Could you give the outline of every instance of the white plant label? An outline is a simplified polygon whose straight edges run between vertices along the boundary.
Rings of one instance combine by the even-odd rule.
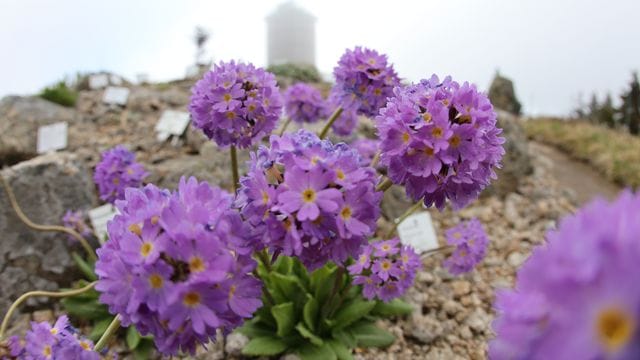
[[[184,133],[190,121],[190,117],[189,113],[180,111],[170,110],[163,111],[163,113],[155,127],[157,134],[157,140],[163,142],[171,135],[180,136]]]
[[[109,85],[109,78],[107,74],[95,74],[89,76],[89,88],[93,90],[100,89],[105,87]]]
[[[68,126],[67,122],[60,122],[39,127],[37,137],[37,152],[40,154],[52,151],[63,149],[67,147]]]
[[[440,247],[439,246],[436,234],[430,214],[427,212],[420,212],[407,217],[403,222],[398,225],[398,231],[400,238],[402,244],[412,246],[416,251],[420,253]]]
[[[107,104],[116,105],[126,106],[130,90],[124,87],[108,87],[105,91],[103,97],[103,102]]]
[[[117,213],[117,209],[111,204],[106,204],[99,207],[89,210],[88,214],[93,228],[95,232],[98,237],[99,242],[102,244],[107,240],[107,223],[114,218]]]
[[[122,85],[123,81],[121,77],[117,75],[112,74],[110,77],[111,84],[118,86]]]

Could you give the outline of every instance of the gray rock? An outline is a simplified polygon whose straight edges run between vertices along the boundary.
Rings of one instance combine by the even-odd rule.
[[[498,178],[483,193],[483,195],[491,195],[504,196],[517,190],[520,184],[520,181],[533,172],[533,168],[530,156],[528,141],[523,129],[517,118],[505,111],[497,110],[498,116],[498,126],[503,129],[503,135],[506,140],[504,147],[506,152],[502,161],[502,168],[496,171]]]
[[[69,254],[71,247],[78,247],[77,251],[82,252],[78,244],[69,244],[65,234],[49,232],[39,232],[28,227],[21,222],[10,205],[5,190],[0,188],[0,232],[2,238],[0,248],[0,313],[4,313],[11,302],[24,292],[37,289],[44,290],[55,290],[78,278],[75,266]],[[24,213],[36,224],[60,224],[66,209],[87,209],[96,205],[97,201],[93,183],[86,168],[77,160],[76,156],[68,153],[53,153],[34,158],[3,170],[0,173],[9,182]],[[33,299],[27,305],[37,305],[37,301],[47,301],[43,298]]]
[[[0,165],[11,165],[36,155],[37,129],[41,126],[63,121],[71,123],[78,121],[80,117],[74,109],[66,108],[55,103],[36,97],[7,96],[0,101]]]
[[[241,355],[243,349],[249,342],[249,338],[241,333],[233,332],[226,337],[225,345],[224,349],[227,354],[237,356]]]
[[[521,112],[521,105],[516,96],[512,80],[509,79],[497,73],[493,80],[489,90],[488,95],[494,107],[505,110],[515,115],[519,115]]]
[[[440,321],[429,316],[419,315],[414,314],[411,318],[408,335],[414,338],[421,343],[426,344],[430,344],[443,335],[444,331]]]

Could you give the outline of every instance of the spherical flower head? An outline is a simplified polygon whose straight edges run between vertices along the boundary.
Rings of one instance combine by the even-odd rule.
[[[92,236],[92,231],[90,227],[86,224],[85,217],[86,219],[85,212],[80,210],[77,211],[67,210],[62,220],[65,227],[69,228],[74,230],[80,234],[84,237]],[[69,235],[68,238],[71,241],[76,241],[76,238]]]
[[[300,123],[313,123],[323,118],[327,117],[327,106],[319,90],[311,85],[303,83],[296,83],[285,90],[284,95],[284,105],[286,115],[294,121]]]
[[[254,240],[251,230],[232,206],[232,197],[229,193],[193,178],[182,178],[176,191],[172,193],[149,184],[144,189],[128,189],[124,200],[116,203],[120,213],[108,224],[109,240],[99,249],[96,270],[99,279],[96,288],[101,293],[100,301],[108,305],[110,312],[119,314],[124,325],[134,325],[143,334],[152,334],[157,347],[163,354],[175,354],[181,351],[193,353],[197,344],[203,344],[216,337],[216,329],[222,329],[226,334],[238,326],[261,305],[261,283],[250,275],[256,264],[251,255]]]
[[[341,136],[350,136],[356,128],[358,124],[359,117],[358,116],[356,103],[347,103],[343,102],[339,90],[338,92],[336,87],[333,87],[330,93],[327,102],[327,116],[331,116],[334,111],[340,107],[342,108],[342,111],[332,125],[332,129],[335,134]]]
[[[357,150],[361,157],[361,165],[370,165],[377,153],[380,145],[380,141],[376,140],[363,138],[354,141],[351,145],[353,148]]]
[[[352,50],[348,49],[339,61],[338,66],[334,68],[334,75],[336,79],[336,84],[333,90],[344,108],[354,107],[358,114],[372,117],[377,115],[380,109],[385,106],[388,97],[393,96],[393,88],[399,85],[400,81],[392,65],[387,63],[387,56],[367,48],[357,47]]]
[[[100,356],[97,352],[93,351],[93,343],[89,340],[78,335],[78,331],[69,324],[67,316],[61,316],[52,327],[48,322],[31,322],[31,329],[26,333],[24,344],[15,339],[11,350],[12,355],[20,359],[36,359],[40,360],[65,359],[92,360],[99,360]]]
[[[360,165],[358,154],[345,143],[334,144],[327,140],[321,140],[314,134],[301,129],[298,133],[270,137],[270,148],[261,147],[256,153],[252,153],[247,176],[242,178],[237,202],[245,219],[256,227],[258,233],[263,234],[262,242],[274,252],[297,257],[311,270],[320,267],[330,260],[339,264],[357,253],[360,247],[375,230],[382,193],[374,191],[377,178],[374,169]]]
[[[489,242],[488,238],[479,220],[475,218],[461,223],[446,231],[446,236],[448,244],[455,247],[454,251],[450,257],[444,261],[443,265],[447,268],[450,273],[456,275],[472,271],[475,266],[482,261],[486,254],[486,250]]]
[[[574,214],[562,220],[557,229],[548,233],[546,244],[535,249],[518,273],[515,288],[497,293],[495,305],[498,315],[493,325],[498,337],[490,343],[490,357],[497,360],[517,358],[538,359],[640,359],[640,285],[637,278],[640,255],[640,195],[625,191],[612,204],[600,199],[592,202]]]
[[[398,237],[390,240],[372,242],[362,247],[360,254],[354,258],[355,263],[348,267],[348,271],[354,278],[354,285],[362,285],[362,295],[369,300],[376,298],[386,302],[401,296],[412,286],[416,273],[421,269],[422,265],[420,258],[413,248],[409,246],[402,246]]]
[[[423,200],[426,206],[434,205],[440,210],[444,209],[445,202],[448,198],[455,209],[462,208],[477,197],[480,192],[496,177],[494,169],[499,167],[504,152],[502,130],[496,127],[497,116],[487,96],[477,91],[476,87],[467,83],[460,85],[447,77],[442,82],[434,75],[430,80],[422,80],[419,84],[394,88],[394,94],[375,120],[381,144],[381,164],[388,168],[388,176],[394,183],[404,185],[408,196],[416,201]]]
[[[125,189],[131,187],[141,187],[144,178],[149,174],[144,169],[142,165],[136,162],[134,154],[121,145],[115,147],[102,153],[101,160],[96,166],[94,176],[94,181],[98,188],[101,199],[108,202],[113,203],[117,200],[124,198]]]
[[[192,95],[189,107],[194,126],[203,131],[205,135],[216,142],[220,147],[234,146],[246,148],[262,138],[273,130],[282,112],[282,98],[274,75],[261,68],[257,68],[252,64],[232,61],[218,63],[196,83],[192,90]]]

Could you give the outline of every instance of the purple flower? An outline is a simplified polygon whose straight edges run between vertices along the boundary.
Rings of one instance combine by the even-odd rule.
[[[9,350],[9,355],[13,357],[17,358],[22,356],[24,352],[24,341],[19,337],[15,335],[10,337],[7,341],[7,345]]]
[[[282,97],[277,86],[275,76],[261,68],[257,68],[252,64],[231,61],[227,63],[222,62],[214,66],[213,70],[208,72],[193,88],[189,108],[195,127],[200,129],[220,146],[225,147],[230,145],[246,148],[273,130],[282,112]]]
[[[26,333],[25,337],[24,346],[17,337],[11,340],[11,355],[21,359],[47,360],[58,359],[99,360],[100,356],[97,352],[93,351],[93,342],[78,335],[78,331],[69,324],[67,316],[61,316],[56,322],[53,327],[47,322],[31,322],[31,330]]]
[[[302,130],[294,134],[287,134],[283,137],[271,136],[271,148],[261,147],[256,153],[252,153],[248,175],[242,178],[237,202],[245,219],[256,227],[256,231],[262,235],[262,243],[275,253],[281,253],[288,256],[298,256],[305,265],[312,270],[323,265],[330,260],[340,264],[350,256],[355,256],[361,245],[367,243],[367,237],[373,234],[379,214],[379,205],[382,193],[375,191],[376,175],[374,169],[359,165],[359,155],[345,143],[333,144],[327,140],[320,140],[315,134]]]
[[[366,166],[370,165],[378,151],[380,146],[380,140],[365,139],[359,139],[350,144],[352,147],[357,150],[361,157],[360,164]]]
[[[307,122],[312,123],[318,121],[319,119],[327,117],[327,108],[325,103],[319,90],[312,86],[304,83],[297,83],[287,88],[284,94],[284,105],[286,115],[296,122],[301,123]]]
[[[352,134],[358,124],[357,104],[353,103],[344,103],[339,92],[335,86],[330,93],[327,102],[327,117],[331,115],[338,107],[342,107],[342,112],[334,122],[331,129],[338,135],[343,136],[348,136]]]
[[[596,200],[560,222],[558,229],[548,233],[546,244],[535,249],[518,273],[515,289],[498,292],[495,304],[498,316],[493,324],[497,337],[490,343],[489,352],[491,358],[499,360],[516,358],[539,359],[551,358],[564,359],[640,359],[640,286],[637,279],[640,244],[638,237],[640,230],[640,193],[633,194],[626,190],[612,203]]]
[[[362,247],[360,255],[355,258],[356,262],[347,269],[354,278],[353,285],[363,285],[362,292],[363,296],[370,300],[376,297],[386,302],[403,295],[413,283],[416,273],[422,266],[419,256],[415,252],[413,248],[401,245],[398,238],[389,240],[372,242]]]
[[[143,166],[135,161],[135,155],[123,146],[119,145],[102,153],[102,159],[96,166],[94,176],[94,181],[98,188],[101,199],[108,202],[113,203],[117,200],[124,198],[125,189],[131,187],[136,188],[141,186],[143,179],[149,174],[144,170]]]
[[[149,184],[143,189],[128,189],[123,200],[115,203],[120,212],[108,225],[109,240],[99,249],[96,270],[99,279],[96,289],[101,292],[100,300],[109,306],[109,310],[120,315],[124,325],[133,324],[143,334],[152,334],[157,347],[163,354],[175,354],[181,351],[193,353],[198,343],[203,344],[215,338],[217,328],[229,333],[261,306],[261,283],[250,275],[256,264],[250,254],[256,243],[252,230],[232,207],[231,195],[204,182],[182,178],[176,191],[172,193]]]
[[[67,210],[62,220],[65,227],[69,228],[74,230],[80,234],[84,237],[92,236],[92,231],[90,227],[86,224],[85,219],[85,212],[80,210],[77,211]],[[71,241],[76,241],[76,238],[69,235],[68,238]]]
[[[334,70],[336,85],[332,90],[341,106],[345,109],[353,108],[360,114],[371,117],[377,115],[379,110],[385,106],[388,97],[393,96],[393,88],[399,85],[400,81],[392,65],[388,64],[386,56],[366,48],[357,47],[353,50],[347,49]]]
[[[444,261],[443,265],[453,274],[460,274],[470,272],[485,256],[489,240],[479,220],[475,218],[474,219],[461,223],[446,231],[446,237],[449,245],[456,246],[451,256]]]
[[[474,85],[466,83],[460,85],[447,76],[442,83],[434,74],[430,80],[422,80],[419,84],[394,88],[394,94],[376,118],[376,125],[381,143],[381,165],[388,167],[388,176],[394,183],[404,185],[408,196],[416,201],[422,199],[427,207],[433,204],[442,210],[448,198],[456,209],[463,207],[471,201],[496,177],[494,169],[500,167],[500,161],[504,153],[501,129],[496,127],[496,114],[486,95],[478,92]]]

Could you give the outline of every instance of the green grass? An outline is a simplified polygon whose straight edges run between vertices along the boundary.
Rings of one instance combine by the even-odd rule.
[[[52,86],[47,87],[43,89],[39,96],[44,99],[58,104],[67,107],[74,107],[78,96],[77,92],[69,88],[64,81],[61,81],[56,84]]]
[[[640,188],[640,138],[621,131],[615,130],[581,121],[569,121],[545,118],[543,119],[533,119],[523,123],[528,136],[538,141],[552,145],[562,150],[575,158],[588,163],[604,175],[607,179],[618,184],[635,188]]]

